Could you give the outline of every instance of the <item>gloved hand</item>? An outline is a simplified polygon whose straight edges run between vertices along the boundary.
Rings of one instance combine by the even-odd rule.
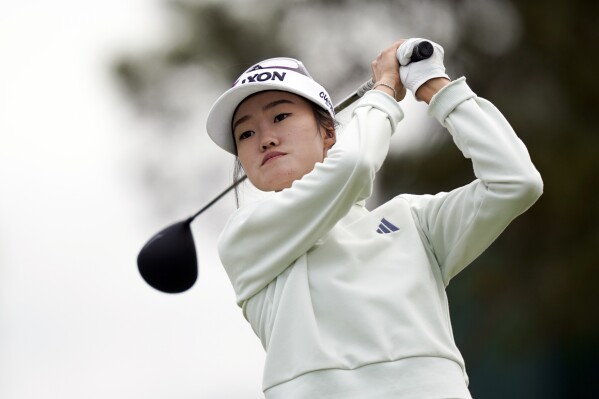
[[[411,63],[410,59],[414,46],[427,39],[417,38],[412,38],[405,41],[398,49],[396,54],[400,65],[400,78],[404,86],[416,96],[417,89],[427,81],[434,78],[443,77],[449,79],[448,75],[445,72],[445,68],[443,63],[444,53],[442,46],[429,40],[428,41],[433,45],[434,51],[432,57],[416,62]]]

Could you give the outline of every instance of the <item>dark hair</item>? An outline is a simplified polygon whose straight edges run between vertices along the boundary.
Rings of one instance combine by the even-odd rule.
[[[324,128],[328,132],[335,132],[338,123],[335,118],[333,118],[329,112],[318,105],[310,101],[308,101],[313,111],[314,116],[318,126]],[[243,173],[243,168],[239,159],[236,154],[234,164],[233,177],[233,181],[238,181],[242,177]],[[234,190],[235,196],[236,206],[239,207],[239,195],[238,186],[236,186]],[[234,139],[235,144],[236,146],[236,142]]]

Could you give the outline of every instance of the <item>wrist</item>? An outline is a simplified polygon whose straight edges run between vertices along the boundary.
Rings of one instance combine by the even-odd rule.
[[[396,100],[397,100],[397,93],[395,89],[391,83],[381,80],[382,81],[377,81],[373,86],[373,90],[377,90],[385,92],[390,95]]]
[[[448,85],[451,81],[443,76],[438,78],[434,78],[427,81],[418,88],[415,94],[415,96],[418,100],[423,101],[429,104],[432,97],[444,87]]]

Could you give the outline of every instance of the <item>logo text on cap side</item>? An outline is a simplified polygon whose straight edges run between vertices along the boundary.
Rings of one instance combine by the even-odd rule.
[[[331,111],[333,109],[333,105],[332,103],[325,92],[320,92],[319,94],[320,98],[322,98]]]

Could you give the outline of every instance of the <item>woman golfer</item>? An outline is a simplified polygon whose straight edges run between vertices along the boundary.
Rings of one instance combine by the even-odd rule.
[[[325,89],[312,79],[300,61],[284,58],[265,60],[248,69],[215,103],[207,119],[208,135],[223,149],[237,156],[254,187],[275,193],[262,201],[240,207],[230,218],[219,240],[219,253],[244,314],[266,350],[263,389],[267,399],[294,399],[471,398],[463,359],[454,342],[445,288],[452,278],[482,253],[515,217],[527,210],[542,193],[542,181],[524,146],[500,112],[489,102],[476,96],[463,78],[451,82],[445,73],[442,48],[435,43],[432,58],[409,64],[411,49],[420,39],[399,41],[382,52],[372,64],[373,89],[360,98],[343,133],[336,135],[332,103]],[[398,101],[403,99],[407,89],[428,105],[428,113],[446,127],[464,156],[471,159],[476,179],[466,186],[433,195],[399,195],[375,210],[366,210],[364,202],[372,194],[375,175],[387,155],[391,137],[404,115]]]

